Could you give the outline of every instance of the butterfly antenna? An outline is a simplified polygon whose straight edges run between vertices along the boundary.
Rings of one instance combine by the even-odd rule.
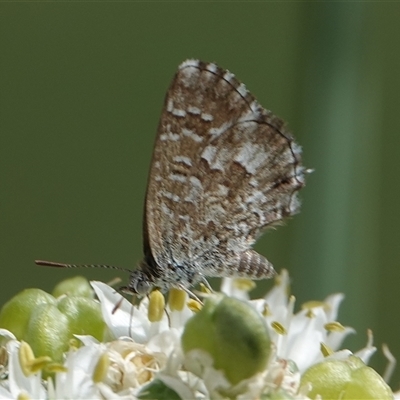
[[[35,260],[35,264],[42,266],[46,266],[58,268],[97,268],[112,269],[126,272],[131,273],[132,271],[127,269],[115,266],[110,265],[94,264],[70,264],[54,262],[50,261],[40,260]]]

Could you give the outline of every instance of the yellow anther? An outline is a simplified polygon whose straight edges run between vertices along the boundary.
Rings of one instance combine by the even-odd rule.
[[[68,370],[66,367],[61,364],[57,363],[51,363],[46,366],[46,371],[51,372],[49,373],[67,372]]]
[[[108,369],[110,364],[110,361],[107,353],[103,353],[100,357],[95,367],[93,374],[93,382],[98,383],[103,381],[107,374]]]
[[[23,393],[19,393],[18,397],[17,395],[17,400],[31,400],[31,398],[29,396],[26,392],[21,392]]]
[[[315,318],[315,314],[312,309],[309,309],[306,313],[306,317],[311,318],[309,319],[314,318]]]
[[[280,286],[282,282],[282,277],[279,273],[279,275],[276,275],[275,278],[275,286]]]
[[[274,284],[274,286],[278,286],[279,287],[284,286],[283,288],[286,294],[289,295],[290,289],[289,281],[288,272],[287,270],[283,269],[279,274],[275,275]]]
[[[71,338],[69,341],[69,349],[73,351],[77,350],[80,346],[81,346],[79,341],[75,338]]]
[[[255,282],[252,281],[252,280],[244,278],[235,278],[233,282],[233,286],[239,290],[248,292],[255,288],[256,286]]]
[[[265,317],[272,315],[272,314],[268,305],[268,304],[265,303],[261,312],[261,314]]]
[[[180,289],[172,288],[169,290],[168,301],[169,307],[171,311],[181,311],[184,307],[186,299],[186,292]]]
[[[200,311],[202,308],[202,304],[199,302],[193,299],[189,299],[187,303],[188,308],[192,311],[196,313]]]
[[[310,310],[314,308],[322,307],[325,309],[327,308],[327,304],[325,302],[319,301],[309,301],[307,302],[302,304],[301,308],[304,310],[306,310],[304,309]]]
[[[326,323],[324,326],[325,329],[329,332],[342,332],[346,329],[345,328],[343,325],[336,321],[332,321],[334,322]]]
[[[52,362],[52,360],[50,357],[46,356],[42,356],[42,357],[35,358],[30,364],[30,369],[32,374],[33,374],[47,367],[48,364]]]
[[[149,321],[152,322],[159,322],[162,318],[164,313],[165,305],[165,299],[163,295],[160,291],[156,289],[151,292],[149,296],[148,317]]]
[[[328,346],[321,342],[320,347],[321,352],[325,358],[333,354],[334,353],[332,349]]]
[[[31,348],[27,342],[21,341],[21,342],[18,355],[21,368],[25,376],[29,376],[32,372],[31,371],[31,364],[34,359],[35,359],[34,354]]]
[[[208,287],[203,283],[200,283],[199,285],[200,287],[200,291],[203,293],[210,294],[212,293]]]
[[[271,326],[275,331],[276,332],[281,335],[286,335],[287,333],[287,331],[284,326],[280,323],[276,321],[275,321],[271,323]]]
[[[19,352],[19,361],[23,372],[26,377],[37,372],[43,369],[52,361],[50,357],[46,356],[35,358],[34,354],[30,346],[27,342],[21,341]]]

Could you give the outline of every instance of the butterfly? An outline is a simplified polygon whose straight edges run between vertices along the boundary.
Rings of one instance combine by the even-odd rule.
[[[301,206],[296,193],[305,185],[304,175],[308,171],[301,164],[301,149],[292,136],[285,128],[283,121],[261,106],[245,86],[230,72],[214,64],[195,60],[187,60],[180,65],[167,92],[160,120],[151,164],[145,201],[143,224],[143,246],[144,258],[136,270],[130,271],[129,285],[121,289],[143,296],[155,287],[165,291],[172,287],[181,288],[185,290],[209,277],[244,277],[252,279],[271,278],[275,273],[273,266],[266,258],[253,250],[252,246],[265,229],[282,222],[284,218],[296,214]],[[37,264],[72,268],[78,265],[55,263],[38,260]],[[108,268],[122,269],[117,267],[102,266]]]

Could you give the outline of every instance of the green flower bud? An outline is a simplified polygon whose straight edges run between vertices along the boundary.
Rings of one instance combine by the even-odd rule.
[[[71,336],[74,334],[85,335],[91,335],[101,342],[103,339],[106,326],[102,316],[100,304],[93,299],[83,297],[69,296],[65,296],[60,299],[57,304],[57,308],[67,317],[69,326],[68,328]]]
[[[0,312],[0,327],[10,330],[20,340],[26,341],[31,347],[36,357],[49,356],[55,362],[62,362],[64,352],[68,349],[74,334],[91,335],[100,341],[103,339],[106,326],[103,320],[99,303],[92,298],[71,296],[64,296],[57,301],[52,295],[38,289],[26,289],[15,296],[4,305]],[[75,282],[72,279],[64,282]],[[85,294],[85,289],[80,292]],[[78,277],[78,280],[84,279]],[[86,280],[86,288],[88,284]]]
[[[63,280],[55,286],[52,292],[53,296],[57,298],[64,294],[72,296],[77,296],[89,298],[94,298],[94,292],[89,283],[87,279],[81,276],[75,276],[75,277]]]
[[[352,372],[352,381],[347,385],[343,400],[358,399],[378,399],[382,400],[389,399],[393,399],[393,394],[389,386],[384,381],[382,377],[374,370],[367,366],[362,367]]]
[[[154,400],[154,399],[161,400],[181,400],[178,394],[172,389],[159,379],[156,379],[141,389],[137,397],[141,400],[147,400],[145,399]]]
[[[344,399],[348,400],[369,399],[378,399],[382,400],[389,399],[393,399],[392,391],[379,375],[371,368],[367,366],[358,357],[352,356],[345,360],[327,360],[312,366],[302,375],[301,384],[304,385],[311,382],[312,388],[308,396],[313,399],[318,395],[325,399]]]
[[[182,345],[185,352],[195,349],[200,349],[209,353],[213,359],[215,368],[223,370],[228,380],[234,384],[251,377],[265,368],[270,354],[271,344],[267,328],[261,316],[248,304],[242,301],[224,296],[215,297],[206,300],[204,307],[187,322],[182,337]]]
[[[68,318],[54,305],[50,304],[41,304],[32,312],[27,329],[24,336],[24,340],[29,343],[36,357],[45,356],[50,356],[54,362],[63,362],[63,353],[68,350],[69,344],[69,340],[71,337]]]
[[[30,318],[32,312],[41,304],[55,304],[55,300],[53,296],[39,289],[35,289],[26,289],[16,295],[3,306],[0,312],[0,327],[9,330],[15,335],[18,340],[24,339],[25,334]]]

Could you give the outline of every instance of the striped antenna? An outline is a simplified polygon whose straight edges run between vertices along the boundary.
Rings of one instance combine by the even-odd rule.
[[[130,273],[133,271],[127,269],[115,266],[98,264],[70,264],[54,262],[50,261],[40,260],[35,260],[35,263],[40,266],[46,266],[58,268],[98,268],[111,269],[118,270]]]

